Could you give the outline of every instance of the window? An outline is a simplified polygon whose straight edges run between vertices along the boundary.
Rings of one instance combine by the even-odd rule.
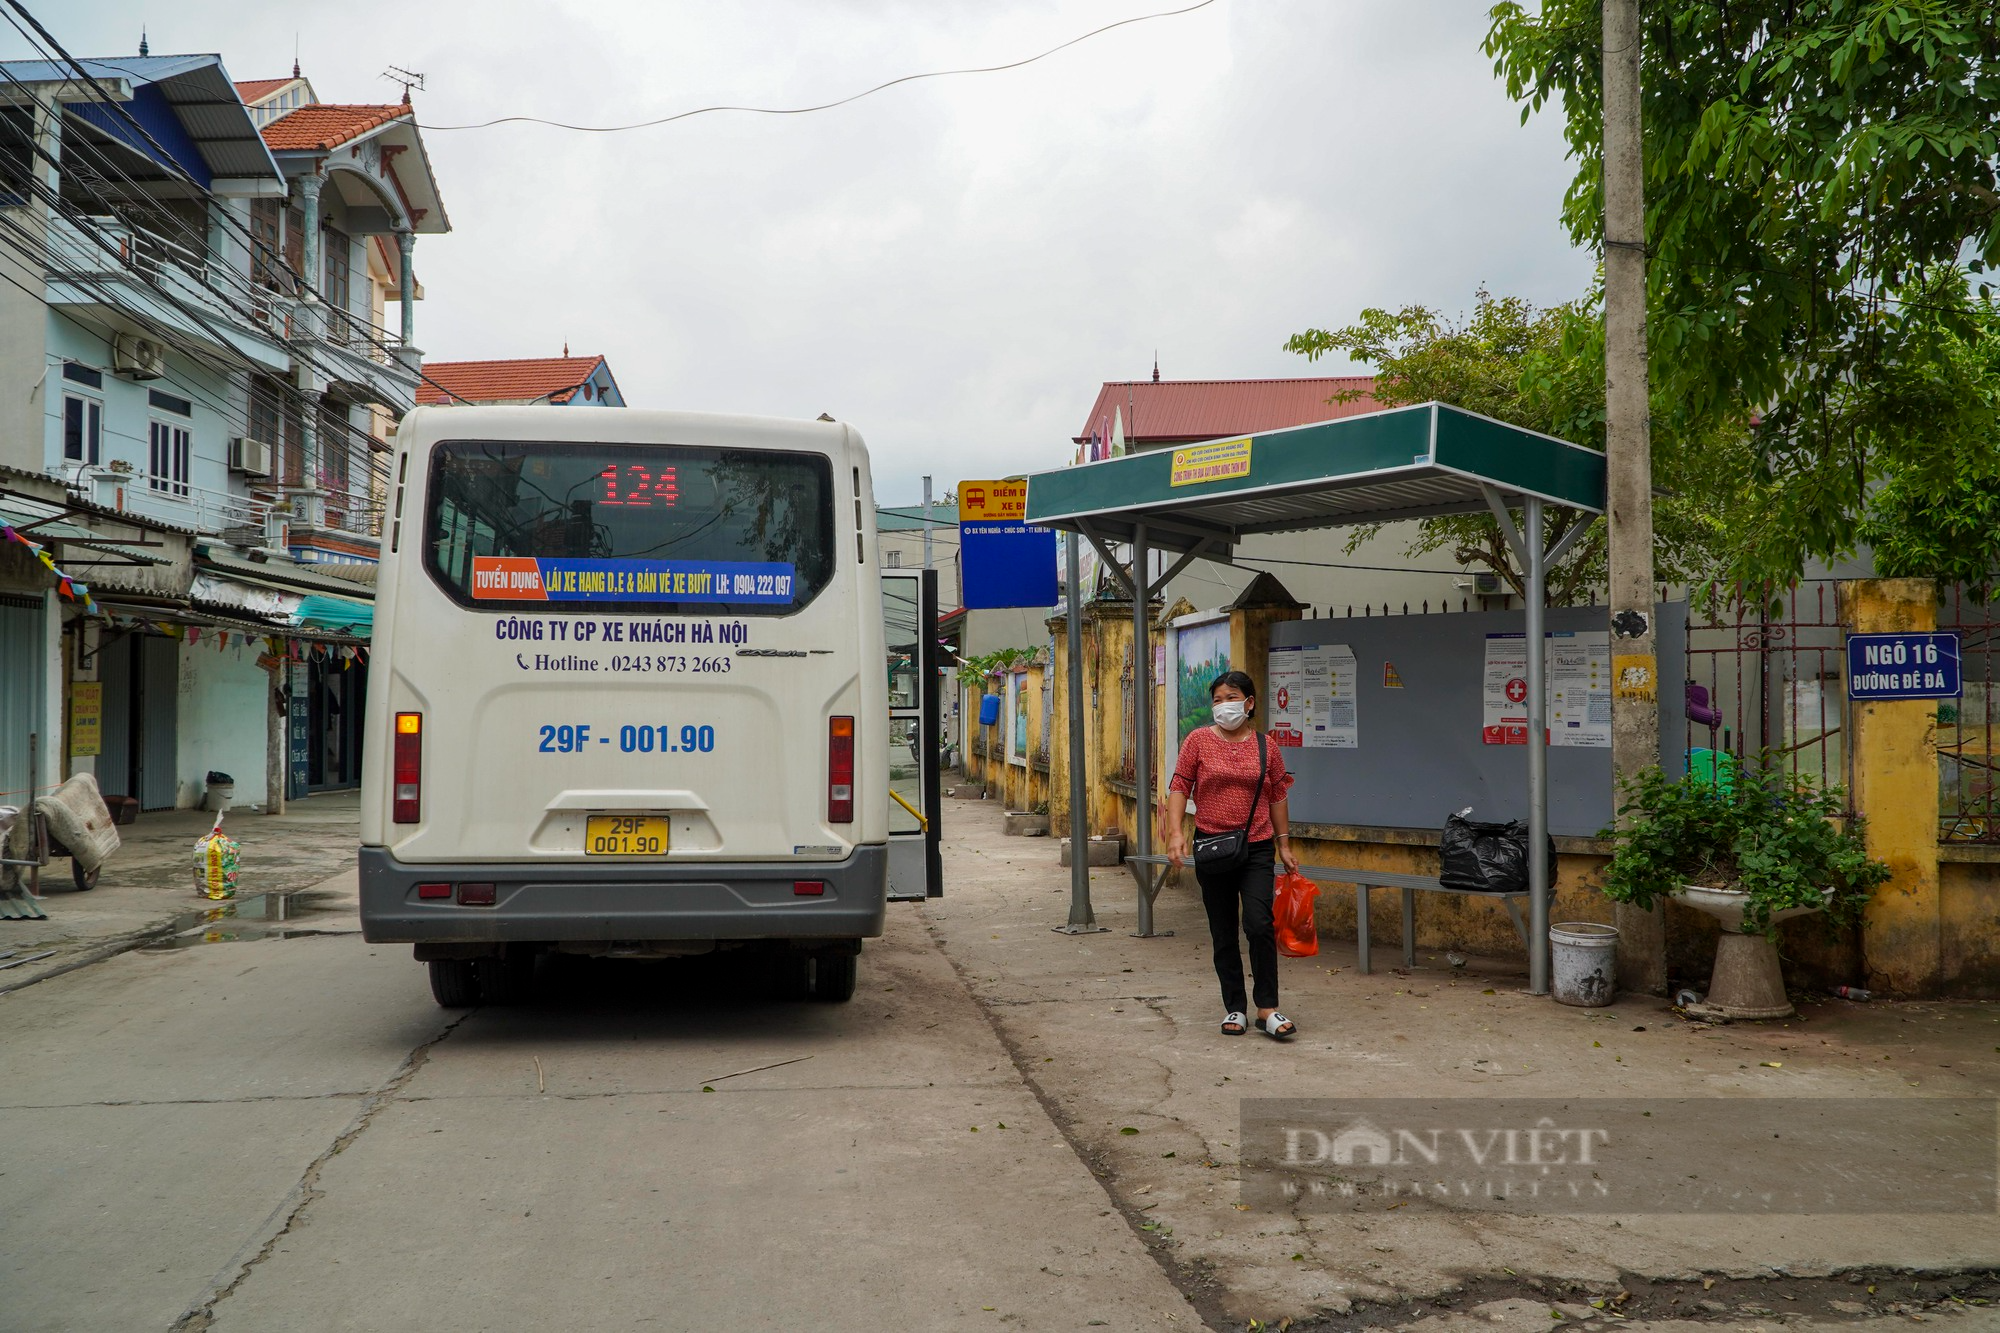
[[[891,549],[884,552],[885,567],[893,569],[901,568],[902,558],[902,551]]]
[[[93,399],[65,394],[63,401],[63,456],[66,461],[95,465],[101,463],[102,404]]]
[[[730,614],[788,614],[810,603],[834,576],[835,545],[831,469],[825,456],[774,451],[659,445],[457,441],[436,445],[427,500],[426,564],[441,587],[462,605],[494,610],[579,611],[685,614],[726,603]],[[574,595],[537,583],[566,575]],[[661,582],[684,580],[686,601],[671,595]],[[534,588],[507,580],[533,574]]]
[[[345,233],[329,227],[323,231],[323,266],[321,294],[330,310],[327,332],[330,341],[340,344],[350,342],[352,335],[350,326],[351,240]]]
[[[74,361],[64,361],[61,375],[65,380],[94,389],[103,389],[103,371]]]
[[[192,405],[190,400],[172,395],[156,390],[149,390],[149,403],[153,409],[183,416],[191,416]]]
[[[187,427],[170,422],[154,421],[150,423],[150,449],[149,486],[154,490],[185,497],[190,493],[191,432]]]
[[[281,201],[273,199],[254,199],[251,206],[252,262],[252,278],[256,285],[276,291],[287,290],[281,258],[283,250],[282,222],[283,216]]]

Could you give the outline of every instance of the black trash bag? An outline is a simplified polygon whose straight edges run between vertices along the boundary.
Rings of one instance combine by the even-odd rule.
[[[1474,820],[1459,812],[1448,816],[1441,840],[1441,885],[1453,890],[1502,894],[1527,892],[1529,888],[1528,825],[1522,821],[1490,822]],[[1556,861],[1552,838],[1547,847],[1552,877]]]

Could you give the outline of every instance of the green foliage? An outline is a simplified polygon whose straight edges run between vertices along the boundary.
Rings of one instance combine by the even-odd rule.
[[[961,658],[957,673],[958,678],[964,685],[982,690],[988,677],[997,672],[1003,672],[1018,664],[1031,661],[1036,651],[1030,648],[1008,647],[972,658]]]
[[[1454,322],[1425,307],[1363,310],[1357,322],[1333,331],[1314,329],[1290,337],[1285,347],[1312,360],[1337,352],[1375,369],[1374,399],[1388,406],[1439,401],[1598,450],[1605,448],[1603,315],[1598,294],[1550,309],[1480,290],[1471,316]],[[1738,479],[1748,468],[1747,427],[1740,421],[1693,424],[1669,402],[1661,398],[1653,404],[1655,477],[1665,493],[1655,505],[1656,563],[1662,580],[1694,583],[1714,577],[1727,550]],[[1481,513],[1426,519],[1407,553],[1413,557],[1443,550],[1464,566],[1490,569],[1520,595],[1526,583],[1493,517]],[[1605,586],[1606,566],[1604,522],[1595,518],[1571,558],[1550,573],[1549,596],[1556,605],[1581,603],[1589,590]],[[1580,517],[1559,507],[1548,514],[1551,544]],[[1350,534],[1349,553],[1381,529],[1370,525]],[[1348,402],[1363,395],[1353,390],[1334,399]]]
[[[1965,297],[1965,276],[2000,264],[2000,8],[1990,0],[1668,0],[1644,7],[1641,44],[1651,372],[1655,395],[1696,420],[1755,420],[1753,463],[1743,478],[1746,517],[1728,571],[1744,587],[1770,587],[1796,578],[1808,558],[1835,560],[1872,541],[1901,572],[1986,582],[2000,545],[1988,520],[1996,454],[1991,392],[1939,392],[1966,368],[1953,349],[1992,341],[1995,328]],[[1546,0],[1533,15],[1517,2],[1493,7],[1485,47],[1526,115],[1558,98],[1576,170],[1562,213],[1576,243],[1602,247],[1602,37],[1600,0]]]
[[[1693,776],[1671,781],[1656,767],[1623,784],[1625,826],[1612,834],[1617,846],[1604,881],[1609,898],[1647,908],[1686,885],[1742,890],[1748,895],[1743,916],[1746,931],[1773,933],[1772,914],[1789,906],[1822,908],[1829,929],[1856,921],[1871,889],[1889,879],[1888,867],[1868,857],[1858,816],[1834,822],[1844,811],[1840,788],[1821,789],[1808,775],[1783,771],[1784,756],[1769,753],[1753,768],[1745,764],[1720,783]]]

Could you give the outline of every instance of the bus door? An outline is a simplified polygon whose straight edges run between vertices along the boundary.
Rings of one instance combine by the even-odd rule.
[[[936,571],[882,574],[889,703],[888,773],[890,785],[888,868],[888,898],[893,901],[911,901],[942,896],[942,878],[939,833],[941,798],[939,708],[940,692]]]

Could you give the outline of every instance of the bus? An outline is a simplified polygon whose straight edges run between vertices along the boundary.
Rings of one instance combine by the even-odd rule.
[[[603,408],[421,406],[402,419],[393,444],[371,652],[361,802],[360,919],[368,943],[411,943],[441,1006],[520,1000],[542,953],[653,959],[733,951],[798,995],[842,1002],[854,993],[861,942],[883,933],[888,901],[938,893],[935,578],[879,572],[870,461],[860,434],[843,423]]]

